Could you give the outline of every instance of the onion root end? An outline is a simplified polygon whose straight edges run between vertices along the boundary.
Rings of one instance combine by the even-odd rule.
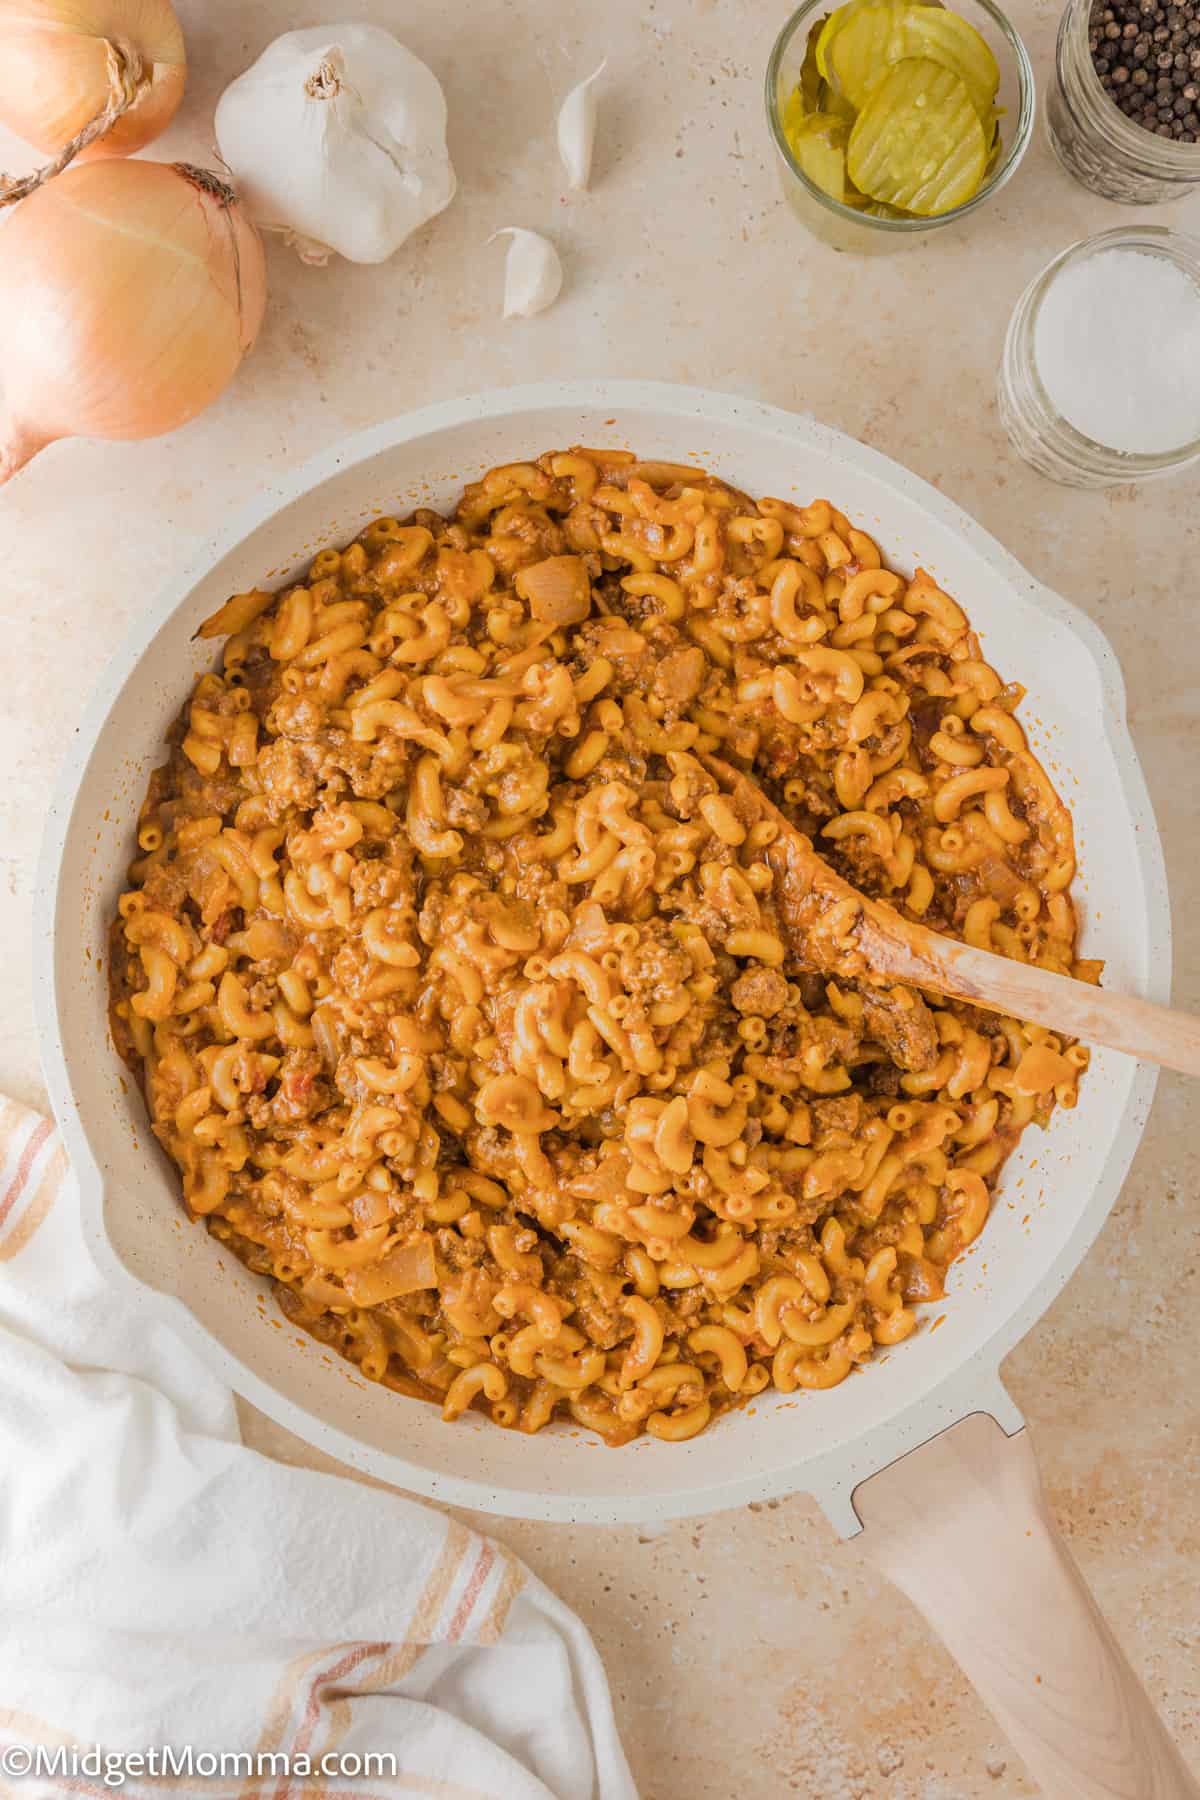
[[[0,428],[0,485],[4,485],[54,439],[52,435],[47,435],[25,426],[11,422]]]

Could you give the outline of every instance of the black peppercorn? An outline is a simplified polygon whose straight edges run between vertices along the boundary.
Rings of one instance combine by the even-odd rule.
[[[1088,50],[1101,85],[1126,116],[1151,133],[1193,143],[1200,131],[1200,0],[1099,0],[1092,7],[1088,23]]]

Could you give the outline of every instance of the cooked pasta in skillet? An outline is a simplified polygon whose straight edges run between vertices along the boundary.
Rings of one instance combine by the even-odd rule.
[[[830,503],[753,500],[695,469],[577,448],[494,470],[466,489],[454,514],[378,519],[346,548],[322,550],[297,586],[235,595],[201,630],[226,639],[220,671],[198,681],[140,814],[139,849],[111,936],[112,1024],[119,1050],[141,1074],[156,1134],[179,1168],[188,1209],[275,1286],[287,1315],[386,1385],[531,1432],[562,1416],[620,1445],[641,1432],[684,1440],[747,1395],[835,1387],[875,1350],[910,1335],[954,1260],[982,1231],[999,1169],[1024,1128],[1073,1103],[1087,1052],[1036,1027],[857,976],[820,975],[798,952],[765,856],[777,828],[722,792],[700,759],[712,751],[749,774],[848,880],[939,930],[1009,956],[1095,981],[1099,967],[1075,959],[1072,823],[1014,716],[1023,691],[990,668],[961,606],[920,569],[911,581],[883,566],[879,547]]]

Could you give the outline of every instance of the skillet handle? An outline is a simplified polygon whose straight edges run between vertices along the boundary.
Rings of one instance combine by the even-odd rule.
[[[1046,1794],[1054,1800],[1198,1800],[1200,1790],[1102,1616],[1050,1514],[1026,1430],[1009,1437],[987,1414],[973,1414],[855,1488],[853,1503],[864,1528],[858,1542],[885,1574],[914,1602],[967,1674]]]

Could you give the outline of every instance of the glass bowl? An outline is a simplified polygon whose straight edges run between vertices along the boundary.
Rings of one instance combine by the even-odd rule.
[[[868,255],[895,250],[930,232],[960,221],[984,205],[1013,175],[1031,139],[1035,112],[1035,85],[1031,63],[1021,38],[994,0],[954,0],[954,9],[983,35],[996,57],[1001,77],[997,99],[1005,114],[1001,121],[1002,153],[987,180],[970,200],[944,213],[926,218],[886,219],[863,214],[837,200],[815,185],[798,165],[787,142],[782,122],[784,106],[798,81],[810,30],[823,15],[834,10],[838,0],[807,0],[789,18],[775,42],[766,68],[765,99],[768,127],[776,149],[785,197],[811,233],[839,251]]]
[[[1122,485],[1172,473],[1200,459],[1200,434],[1172,449],[1155,453],[1124,452],[1097,442],[1072,425],[1055,407],[1038,372],[1036,338],[1039,313],[1047,294],[1063,271],[1106,251],[1125,249],[1169,260],[1200,288],[1200,239],[1158,226],[1116,227],[1077,243],[1061,253],[1032,282],[1017,302],[1008,329],[997,382],[997,400],[1000,418],[1017,453],[1036,470],[1063,485],[1091,489]]]

